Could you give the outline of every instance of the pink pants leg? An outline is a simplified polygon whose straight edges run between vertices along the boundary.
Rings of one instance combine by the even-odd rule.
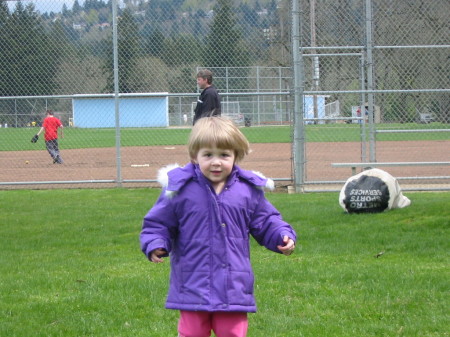
[[[219,312],[187,311],[180,311],[180,317],[178,325],[179,337],[207,337],[211,336],[211,329],[215,333],[217,337],[245,337],[247,333],[248,325],[247,313],[243,312]]]

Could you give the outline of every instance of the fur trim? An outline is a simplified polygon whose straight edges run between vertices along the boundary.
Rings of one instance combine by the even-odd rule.
[[[275,188],[275,184],[273,180],[271,179],[267,179],[266,185],[265,187],[270,190],[273,191]]]
[[[165,191],[165,195],[168,199],[172,199],[176,194],[177,196],[177,191],[172,191],[167,190]]]
[[[251,172],[263,179],[267,179],[265,187],[266,188],[272,191],[275,189],[275,185],[273,180],[269,178],[268,179],[265,175],[258,171],[253,171]]]
[[[157,176],[157,180],[160,185],[165,189],[164,195],[169,199],[174,197],[177,193],[177,191],[166,190],[169,185],[169,180],[168,173],[172,170],[180,167],[176,162],[175,164],[171,164],[161,168],[158,172]],[[276,188],[273,180],[265,177],[261,172],[256,171],[252,171],[252,173],[265,181],[265,185],[258,185],[260,186],[255,185],[256,188],[263,190],[266,188],[272,191]]]
[[[168,172],[176,168],[181,167],[177,164],[170,164],[158,170],[157,180],[163,188],[166,188],[168,185],[169,180],[168,179]]]
[[[265,175],[258,171],[253,171],[251,172],[258,176],[264,179],[267,179]]]

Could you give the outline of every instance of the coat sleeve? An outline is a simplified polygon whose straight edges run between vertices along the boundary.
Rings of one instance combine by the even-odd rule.
[[[164,191],[163,192],[155,204],[144,217],[142,226],[142,230],[140,234],[140,239],[141,249],[148,259],[150,253],[157,248],[164,248],[169,254],[172,249],[171,243],[175,236],[178,225],[178,223],[174,213],[173,204],[170,199],[166,197]]]
[[[297,239],[295,231],[288,223],[283,220],[281,215],[277,209],[262,195],[256,204],[256,208],[250,223],[250,232],[251,234],[259,244],[264,246],[268,249],[278,253],[282,253],[278,250],[277,246],[283,244],[283,237],[286,235],[294,241]]]

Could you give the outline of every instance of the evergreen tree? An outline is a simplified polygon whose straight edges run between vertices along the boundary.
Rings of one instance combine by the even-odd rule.
[[[1,3],[0,1],[0,28],[5,24],[7,19],[9,15],[9,11],[6,2],[2,1]]]
[[[69,42],[69,36],[65,27],[61,20],[56,20],[51,26],[50,38],[51,43],[55,46],[53,46],[54,51],[60,54],[66,55],[69,53],[74,53],[70,48],[71,46]]]
[[[210,32],[206,40],[206,47],[203,56],[203,65],[209,67],[239,67],[248,66],[249,62],[243,41],[241,32],[237,28],[235,19],[233,14],[230,0],[218,0],[218,4],[215,6],[213,23],[212,23]]]
[[[200,20],[195,20],[193,25],[193,35],[197,38],[195,39],[200,39],[200,38],[203,34],[203,28],[201,23]]]
[[[161,31],[158,27],[153,27],[151,24],[147,23],[142,30],[141,33],[142,49],[144,54],[148,54],[152,56],[161,57],[163,49],[165,37]]]
[[[193,36],[189,35],[180,35],[175,37],[169,38],[165,40],[163,55],[163,61],[169,66],[187,65],[195,62],[199,60],[198,54],[199,46],[197,40]]]
[[[69,11],[66,4],[64,2],[62,9],[62,15],[63,17],[68,18],[69,16]]]
[[[80,13],[82,9],[82,8],[79,3],[78,0],[75,0],[73,5],[72,10],[73,14],[76,15]]]
[[[161,18],[159,14],[159,9],[158,5],[156,1],[151,1],[148,6],[145,12],[145,16],[148,21],[153,22],[157,22],[161,21]]]
[[[1,68],[8,70],[1,75],[0,96],[9,96],[50,95],[54,93],[57,86],[55,79],[55,69],[58,65],[60,55],[48,35],[39,16],[35,11],[33,4],[28,4],[25,8],[21,2],[18,2],[12,15],[8,17],[1,33],[4,46],[2,46],[3,54],[1,59],[2,64]],[[0,14],[0,18],[5,16]],[[4,12],[3,8],[0,12]]]
[[[245,4],[241,4],[239,7],[239,11],[241,12],[243,17],[242,22],[242,24],[255,27],[258,25],[258,16],[256,12],[256,10],[252,9],[249,5]]]
[[[140,43],[137,25],[132,16],[131,10],[125,9],[120,18],[118,24],[118,52],[119,74],[119,91],[122,93],[126,93],[135,92],[135,88],[139,86],[136,79],[133,79],[132,74],[134,73],[138,60]],[[107,76],[107,85],[105,89],[108,92],[114,92],[114,76],[113,53],[111,38],[109,38],[108,43],[110,46],[110,53],[106,56],[106,60],[103,69]]]
[[[194,75],[192,73],[192,68],[190,67],[184,67],[186,68],[182,68],[179,75],[174,77],[174,78],[169,80],[169,84],[170,92],[174,93],[195,92],[196,90],[196,83],[194,79]]]
[[[250,62],[246,45],[242,38],[241,31],[237,28],[231,5],[231,0],[218,0],[218,4],[214,8],[214,17],[210,32],[206,39],[206,47],[203,51],[203,62],[202,66],[210,68],[227,67],[233,68],[239,67],[238,73],[235,74],[233,79],[226,84],[219,81],[215,81],[216,87],[221,88],[226,87],[230,90],[239,90],[247,87],[247,76],[249,69],[248,67]],[[218,70],[215,70],[215,76],[219,75]]]
[[[174,20],[176,19],[176,14],[174,6],[169,2],[163,2],[160,4],[160,8],[161,20],[165,21]]]
[[[10,34],[8,30],[8,21],[10,16],[6,2],[1,1],[0,4],[0,96],[4,96],[7,95],[6,89],[8,85],[8,69],[9,47],[10,43],[9,40]]]
[[[172,25],[170,35],[171,37],[175,37],[175,38],[180,35],[180,29],[178,23],[175,21]]]

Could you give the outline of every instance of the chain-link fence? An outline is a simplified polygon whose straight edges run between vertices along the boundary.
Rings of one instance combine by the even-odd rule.
[[[399,178],[409,188],[448,188],[450,148],[449,126],[450,96],[450,51],[447,12],[450,8],[449,1],[327,1],[311,0],[300,2],[301,49],[304,73],[304,94],[326,95],[328,104],[337,105],[339,110],[325,110],[323,117],[316,103],[309,113],[315,126],[306,128],[305,182],[312,184],[327,180],[319,167],[325,164],[328,168],[326,175],[329,180],[344,179],[352,172],[369,166],[385,169]],[[327,117],[338,117],[331,122]],[[354,142],[358,137],[361,143]],[[319,133],[320,129],[329,131]]]
[[[182,165],[189,160],[185,146],[198,94],[195,77],[200,68],[210,68],[222,98],[222,112],[240,125],[252,144],[253,151],[242,164],[245,168],[260,171],[285,185],[293,183],[304,189],[337,189],[351,173],[351,168],[332,167],[337,163],[355,163],[402,164],[385,169],[416,189],[448,188],[449,173],[450,49],[448,22],[449,2],[416,0],[405,2],[354,0],[251,1],[236,3],[229,0],[205,1],[46,0],[42,1],[0,1],[0,183],[2,188],[72,186],[141,186],[153,183],[159,167],[176,162]],[[46,152],[43,138],[33,145],[29,140],[40,128],[46,110],[53,110],[64,126],[64,138],[58,139],[64,164],[56,166]]]

